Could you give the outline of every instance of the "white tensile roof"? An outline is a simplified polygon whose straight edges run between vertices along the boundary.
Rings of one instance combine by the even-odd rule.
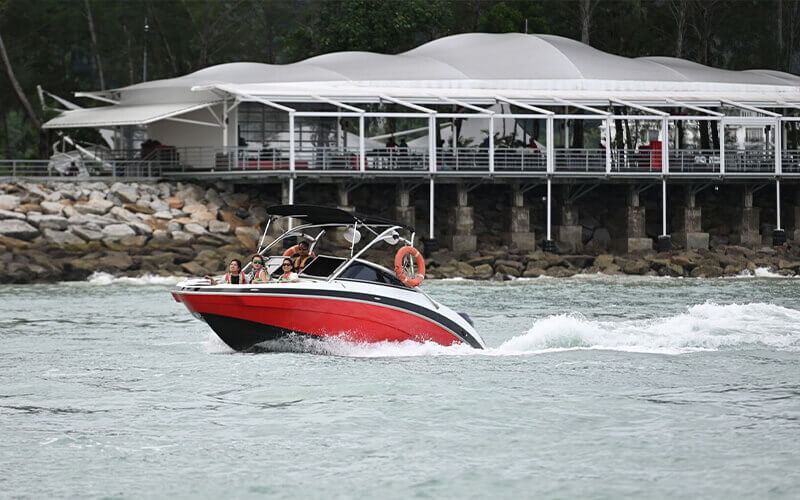
[[[92,95],[112,97],[127,106],[184,103],[212,103],[226,96],[256,96],[282,101],[312,101],[315,95],[355,102],[376,100],[386,95],[415,102],[431,102],[442,96],[481,103],[499,94],[532,103],[553,104],[553,97],[587,103],[608,104],[609,98],[666,105],[665,98],[697,103],[713,103],[725,99],[755,105],[778,106],[800,102],[800,76],[769,70],[729,71],[671,57],[629,58],[606,53],[574,40],[552,35],[470,33],[445,37],[400,54],[390,55],[362,52],[341,52],[322,55],[291,64],[231,63],[209,67],[180,77],[146,82]],[[47,123],[49,129],[64,126]]]

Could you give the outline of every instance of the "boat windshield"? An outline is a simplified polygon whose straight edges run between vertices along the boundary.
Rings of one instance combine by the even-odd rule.
[[[348,268],[343,271],[339,278],[348,280],[372,282],[403,287],[406,287],[393,273],[381,268],[360,262],[353,262]]]
[[[312,260],[303,270],[301,274],[315,277],[326,278],[330,276],[345,260],[345,258],[321,255]]]

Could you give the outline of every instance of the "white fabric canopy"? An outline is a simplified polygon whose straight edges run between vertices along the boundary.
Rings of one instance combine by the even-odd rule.
[[[443,98],[457,99],[474,104],[493,104],[499,96],[537,105],[560,105],[557,98],[601,107],[616,99],[652,106],[674,106],[670,99],[697,105],[717,106],[724,100],[755,106],[772,107],[800,107],[800,76],[769,70],[729,71],[671,57],[629,58],[606,53],[574,40],[552,35],[470,33],[441,38],[401,54],[391,55],[362,52],[343,52],[327,54],[290,64],[278,65],[242,62],[217,65],[175,78],[145,82],[127,87],[90,94],[120,101],[118,105],[70,111],[46,124],[46,128],[87,127],[144,124],[188,112],[228,98],[249,100],[253,97],[281,102],[322,102],[314,96],[321,96],[355,104],[362,102],[379,102],[385,95],[416,103],[441,103]]]
[[[127,125],[143,125],[211,106],[215,102],[198,103],[152,104],[148,105],[115,105],[92,108],[86,108],[68,111],[44,124],[43,128],[52,129],[90,127],[109,127]]]

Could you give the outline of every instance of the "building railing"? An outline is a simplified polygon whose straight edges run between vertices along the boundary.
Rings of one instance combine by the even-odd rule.
[[[65,164],[55,164],[50,160],[0,160],[0,177],[62,177],[66,179],[73,178],[103,177],[116,178],[161,178],[165,170],[168,170],[172,164],[152,161],[130,160],[109,161],[87,160]]]
[[[606,151],[604,148],[588,149],[562,149],[556,148],[554,151],[555,172],[572,172],[601,173],[606,171]]]
[[[201,173],[205,174],[244,173],[286,173],[292,170],[289,148],[271,148],[255,149],[243,147],[216,148],[212,147],[178,148],[164,147],[148,152],[143,159],[141,150],[90,151],[95,160],[64,153],[47,160],[0,160],[0,177],[126,177],[153,178],[177,174]],[[427,148],[392,147],[365,148],[363,162],[359,147],[318,147],[302,145],[294,152],[294,171],[299,172],[330,172],[374,173],[407,172],[411,175],[428,173],[431,168],[430,156]],[[539,148],[495,148],[492,153],[487,147],[436,148],[434,172],[444,173],[487,174],[494,172],[504,175],[547,174],[547,151]],[[635,149],[611,149],[609,159],[605,148],[554,148],[553,153],[553,174],[626,175],[659,175],[665,172],[662,151],[645,147]],[[708,149],[668,149],[669,175],[719,175],[723,173],[720,151]],[[724,151],[724,174],[772,174],[776,172],[774,152],[769,150],[735,150]],[[782,174],[800,174],[800,150],[783,150],[781,156]]]
[[[782,155],[781,159],[782,165],[782,171],[785,173],[800,173],[800,150],[796,149],[786,150],[782,151]]]
[[[727,173],[749,173],[760,172],[767,173],[775,171],[775,155],[773,150],[726,150],[725,155],[725,168]]]

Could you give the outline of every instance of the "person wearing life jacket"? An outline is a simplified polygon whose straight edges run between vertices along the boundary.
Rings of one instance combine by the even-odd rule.
[[[280,283],[291,282],[295,282],[299,280],[298,274],[294,270],[294,264],[290,258],[284,258],[281,267],[281,273],[277,280]]]
[[[314,256],[309,253],[309,243],[306,241],[301,241],[297,246],[297,250],[296,254],[292,257],[293,259],[294,268],[296,273],[301,273],[308,263],[312,260]]]
[[[251,284],[265,283],[270,281],[270,277],[264,267],[264,257],[259,254],[255,254],[252,256],[251,267],[251,271],[247,275],[247,282]]]
[[[224,283],[229,284],[247,284],[247,279],[245,275],[242,271],[242,265],[240,260],[236,259],[231,259],[228,272],[224,275]],[[211,275],[206,275],[205,278],[209,280],[212,285],[218,285],[217,281]]]

